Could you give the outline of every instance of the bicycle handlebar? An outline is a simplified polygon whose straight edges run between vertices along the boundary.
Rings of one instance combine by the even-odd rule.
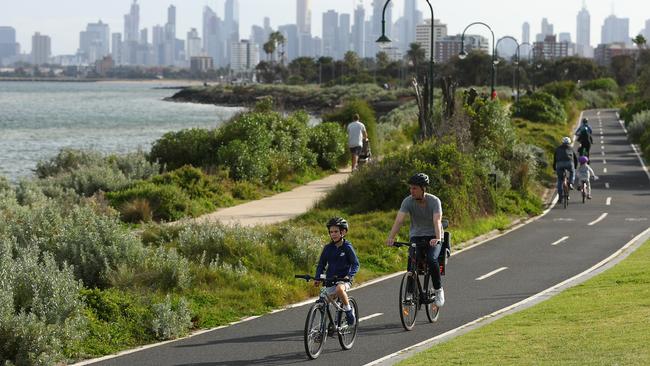
[[[294,275],[294,278],[304,279],[308,282],[311,280],[324,282],[327,281],[335,281],[350,282],[350,278],[340,277],[318,278],[315,277],[308,274],[304,274],[306,275]]]
[[[395,241],[393,244],[393,246],[397,247],[401,247],[405,246],[410,247],[416,245],[415,243],[405,242],[399,242]]]

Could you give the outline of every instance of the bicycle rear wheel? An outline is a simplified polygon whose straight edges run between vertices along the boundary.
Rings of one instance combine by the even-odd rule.
[[[325,304],[317,303],[310,307],[305,323],[304,334],[304,344],[306,353],[310,359],[316,359],[320,354],[324,347],[327,337],[327,316],[324,308]]]
[[[355,341],[357,335],[357,331],[359,320],[359,316],[358,307],[355,299],[351,297],[349,299],[350,304],[353,309],[355,316],[355,323],[351,325],[346,322],[344,314],[341,314],[341,323],[345,322],[347,324],[341,328],[338,333],[339,342],[341,346],[345,351],[351,349]]]
[[[404,274],[401,283],[399,297],[399,307],[400,319],[404,328],[407,330],[412,330],[414,325],[417,313],[419,301],[417,280],[414,276],[413,272],[408,272]]]
[[[432,281],[430,278],[429,274],[427,274],[425,280],[428,284],[426,290],[427,300],[425,304],[427,317],[430,323],[436,322],[438,319],[440,309],[435,305],[434,298],[434,290]]]

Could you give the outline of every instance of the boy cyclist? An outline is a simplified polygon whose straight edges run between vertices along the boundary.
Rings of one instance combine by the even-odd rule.
[[[579,179],[579,189],[581,189],[583,182],[586,182],[586,190],[587,198],[591,200],[591,193],[590,178],[598,179],[593,170],[588,164],[589,160],[588,156],[582,156],[578,159],[580,164],[576,171],[577,178]]]
[[[353,276],[358,272],[359,266],[359,262],[351,243],[343,237],[348,233],[348,223],[344,218],[336,217],[329,220],[326,225],[330,236],[331,242],[325,246],[320,256],[316,272],[316,277],[315,286],[320,286],[320,276],[326,268],[326,278],[336,277],[348,279],[349,281],[326,282],[328,296],[337,296],[343,304],[343,308],[345,311],[347,324],[351,325],[355,323],[355,315],[351,306],[346,292],[350,289]]]

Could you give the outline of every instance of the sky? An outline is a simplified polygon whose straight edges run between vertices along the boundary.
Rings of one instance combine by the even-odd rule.
[[[79,33],[90,22],[102,21],[109,24],[111,32],[123,32],[123,15],[128,13],[132,0],[0,0],[0,26],[15,27],[22,52],[29,52],[31,48],[31,37],[36,31],[50,36],[52,40],[52,51],[54,55],[75,53],[78,47]],[[447,24],[449,34],[459,34],[468,23],[481,20],[491,26],[497,38],[508,34],[520,40],[522,24],[525,20],[531,24],[531,40],[541,30],[541,18],[546,17],[554,27],[554,33],[570,32],[575,43],[576,16],[582,5],[583,0],[502,0],[498,1],[478,0],[467,0],[449,1],[431,0],[436,18]],[[174,4],[177,9],[177,37],[184,39],[192,26],[202,33],[202,10],[205,4],[216,10],[218,15],[223,18],[224,0],[140,0],[140,28],[147,27],[151,36],[151,26],[166,23],[167,6]],[[629,18],[631,37],[644,28],[646,19],[650,19],[650,2],[646,0],[585,0],[591,16],[591,42],[595,47],[600,41],[602,21],[613,12],[616,16]],[[296,0],[240,0],[240,38],[248,38],[252,24],[261,25],[265,16],[270,17],[272,27],[296,22]],[[370,17],[372,0],[312,0],[312,34],[320,36],[321,30],[322,13],[330,9],[343,13],[353,13],[354,5],[362,2],[366,8],[366,17]],[[394,21],[403,12],[404,0],[394,0]],[[417,6],[429,18],[429,9],[424,0],[417,0]],[[480,27],[476,27],[470,32],[490,36]]]

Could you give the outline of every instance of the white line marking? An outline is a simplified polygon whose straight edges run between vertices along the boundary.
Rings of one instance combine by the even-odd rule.
[[[603,160],[603,164],[606,165],[607,164],[606,160]]]
[[[604,150],[605,146],[604,148],[604,145],[601,145],[601,149]]]
[[[495,270],[477,278],[475,279],[478,281],[485,279],[498,273],[507,269],[509,268],[507,267],[502,267],[500,268]]]
[[[608,206],[612,204],[611,203],[612,197],[607,197],[606,201],[606,205]]]
[[[575,219],[571,218],[556,218],[552,220],[555,222],[571,222],[575,221]]]
[[[565,236],[560,239],[556,241],[551,244],[553,246],[557,245],[565,241],[569,238],[569,236]]]
[[[603,174],[606,174],[607,172],[607,168],[603,168]]]
[[[649,219],[647,218],[626,218],[625,221],[636,222],[642,221],[646,221]]]
[[[608,213],[603,213],[595,220],[588,224],[588,226],[592,226],[601,221],[606,217],[607,217]]]
[[[609,183],[605,183],[605,188],[608,189],[610,188],[610,184]]]
[[[605,152],[604,151],[600,153],[602,154],[600,155],[605,156]]]
[[[370,315],[360,318],[359,321],[360,322],[373,318],[383,315],[383,313],[377,313]]]
[[[597,116],[600,116],[601,112],[602,111],[597,111]]]

